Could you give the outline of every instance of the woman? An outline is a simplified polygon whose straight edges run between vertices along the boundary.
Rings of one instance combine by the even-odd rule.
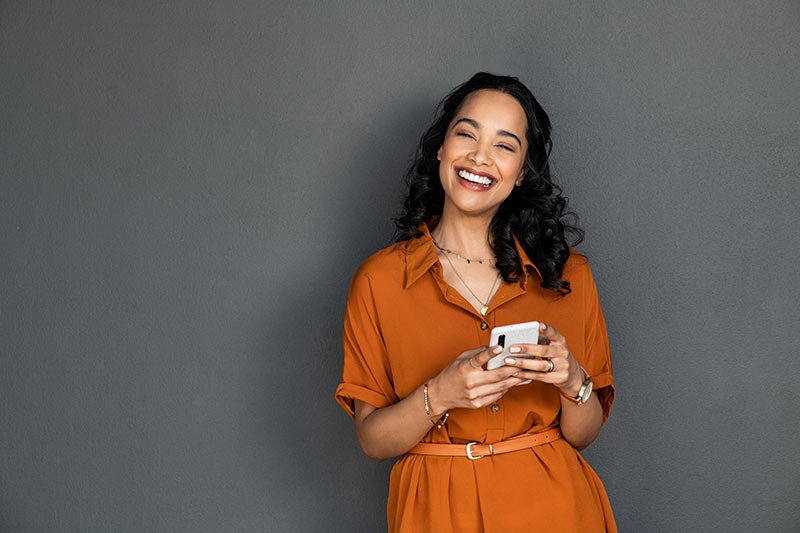
[[[403,215],[397,220],[398,242],[365,260],[353,279],[345,313],[343,379],[336,392],[337,401],[354,419],[357,436],[365,454],[378,461],[401,455],[391,471],[388,510],[389,531],[581,531],[617,531],[608,499],[599,478],[577,452],[595,440],[615,398],[606,330],[591,272],[585,258],[568,247],[567,235],[581,232],[567,221],[566,201],[549,174],[550,126],[548,117],[528,89],[515,78],[479,73],[452,91],[439,106],[436,120],[423,136],[407,176],[408,192]],[[487,371],[485,363],[503,348],[488,345],[493,327],[539,320],[539,343],[511,346],[508,351],[534,357],[507,357],[502,367]]]

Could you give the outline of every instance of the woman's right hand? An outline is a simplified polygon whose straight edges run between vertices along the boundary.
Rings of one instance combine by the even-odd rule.
[[[486,370],[482,367],[493,357],[501,353],[504,349],[499,346],[483,347],[465,351],[461,354],[429,382],[429,402],[434,419],[452,408],[480,408],[498,401],[510,388],[525,380],[512,375],[520,370],[512,366],[504,366],[491,370]]]
[[[361,400],[355,400],[355,417],[356,434],[364,452],[370,457],[379,461],[405,453],[421,440],[431,429],[431,424],[453,408],[479,408],[497,401],[513,386],[521,382],[524,378],[513,377],[520,369],[514,366],[505,366],[488,371],[482,368],[493,356],[502,352],[502,347],[495,346],[490,348],[484,347],[463,352],[437,375],[428,380],[428,400],[431,411],[428,415],[423,408],[423,386],[418,387],[414,392],[397,403],[379,409]]]

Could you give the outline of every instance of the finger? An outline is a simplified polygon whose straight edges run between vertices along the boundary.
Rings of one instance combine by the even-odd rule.
[[[506,357],[504,361],[507,366],[524,370],[528,370],[543,373],[550,373],[556,370],[557,367],[561,368],[563,360],[557,358],[555,359],[538,359]]]
[[[514,355],[521,355],[533,357],[537,357],[550,358],[562,356],[563,346],[561,345],[524,344],[516,344],[510,346],[508,352]]]
[[[472,401],[472,408],[480,408],[485,407],[498,401],[505,395],[507,391],[503,391],[495,394],[485,396]]]
[[[541,372],[529,370],[521,370],[515,373],[513,377],[523,380],[530,379],[536,381],[553,384],[557,384],[562,383],[563,378],[562,373],[545,372]]]
[[[493,357],[502,353],[503,347],[496,345],[495,346],[483,348],[479,353],[475,354],[472,359],[475,362],[471,364],[477,368],[481,367],[489,361]]]
[[[563,335],[552,326],[540,322],[540,337],[544,337],[550,341],[550,343],[565,344],[566,341]]]
[[[524,361],[516,360],[513,368],[521,368],[513,376],[525,379],[531,379],[560,386],[564,384],[569,380],[570,374],[570,365],[569,361],[562,359],[552,359],[548,360],[532,360]]]
[[[468,394],[470,398],[482,395],[486,389],[479,388],[487,385],[491,386],[507,379],[520,369],[512,366],[502,366],[495,369],[472,373],[467,379],[466,386],[469,391]],[[480,393],[476,393],[475,390],[480,390]]]
[[[474,402],[482,403],[487,396],[493,396],[499,394],[503,394],[513,387],[522,382],[523,380],[516,376],[510,376],[500,381],[480,386],[472,390],[470,396]]]
[[[512,376],[522,379],[531,379],[560,386],[566,384],[569,378],[569,371],[567,363],[556,367],[557,360],[553,360],[554,364],[554,369],[550,372],[546,367],[543,371],[541,370],[521,369]],[[548,361],[537,361],[537,362],[546,364]]]
[[[485,371],[480,375],[479,380],[475,381],[476,386],[491,383],[501,382],[511,376],[520,369],[514,366],[504,365],[506,366],[501,366],[495,369]]]
[[[468,350],[460,354],[456,359],[465,359],[474,357],[474,356],[482,351],[487,349],[486,345],[474,349]]]

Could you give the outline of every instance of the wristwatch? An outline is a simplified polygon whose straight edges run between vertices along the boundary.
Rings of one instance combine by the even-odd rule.
[[[592,382],[591,378],[582,366],[581,369],[583,371],[585,378],[578,393],[577,397],[572,397],[565,394],[561,391],[562,396],[577,404],[577,405],[581,405],[589,400],[592,390]]]

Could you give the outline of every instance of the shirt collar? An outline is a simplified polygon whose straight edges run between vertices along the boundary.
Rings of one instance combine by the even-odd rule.
[[[539,270],[530,259],[524,250],[521,244],[515,236],[512,236],[516,250],[520,258],[522,266],[523,275],[521,281],[522,288],[526,290],[527,280],[532,269],[543,281],[543,278]]]
[[[421,223],[418,227],[422,234],[415,238],[408,240],[406,246],[406,258],[404,290],[413,284],[426,272],[438,263],[438,257],[436,253],[430,231],[438,222],[439,217],[435,216],[430,221]],[[521,260],[523,275],[521,279],[522,288],[526,289],[526,283],[531,269],[542,279],[541,273],[528,256],[514,235],[513,239],[516,250]]]
[[[438,217],[434,217],[430,222],[423,222],[418,226],[418,230],[423,234],[406,242],[406,260],[404,289],[408,288],[433,266],[438,263],[438,257],[435,250],[429,228],[429,224],[434,227],[438,221]]]

